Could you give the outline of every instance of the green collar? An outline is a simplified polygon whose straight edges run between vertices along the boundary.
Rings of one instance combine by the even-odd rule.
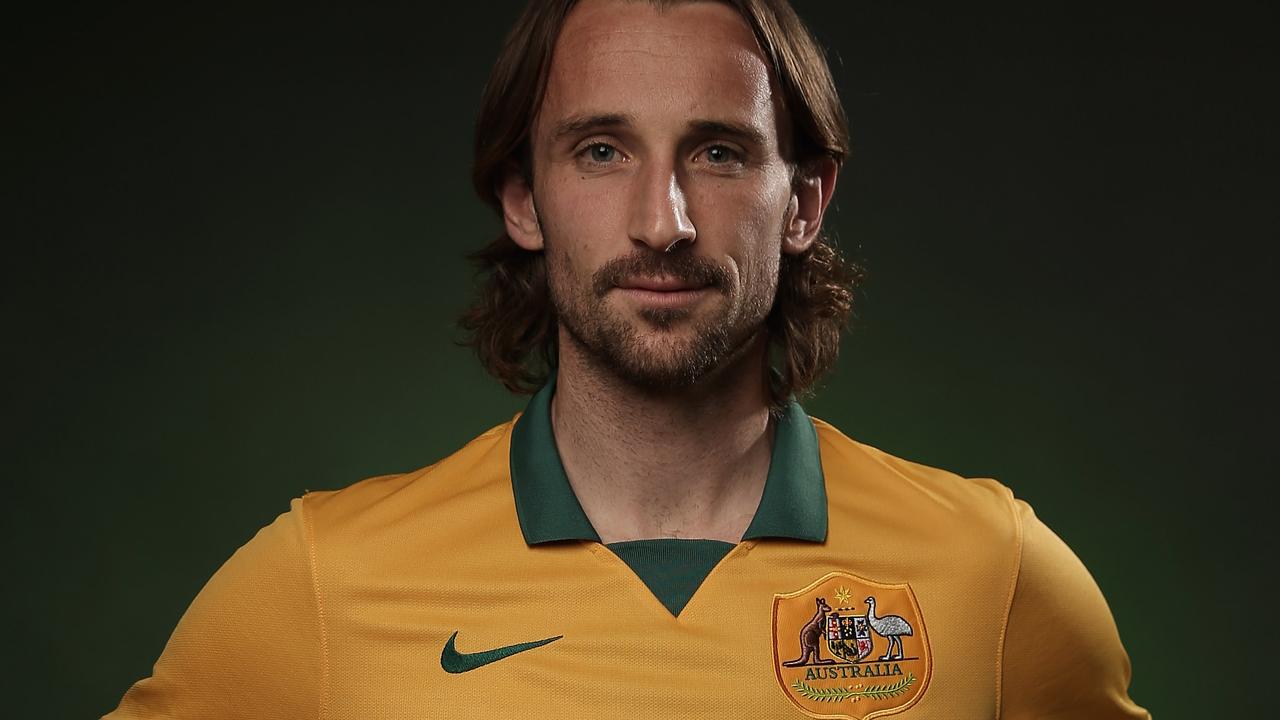
[[[550,406],[555,384],[555,376],[533,396],[512,430],[510,468],[517,514],[525,540],[530,545],[569,540],[601,541],[568,482],[558,451],[551,422]],[[815,428],[801,406],[792,398],[777,421],[770,465],[762,498],[756,513],[743,538],[781,537],[814,542],[825,541],[828,523],[826,494]]]

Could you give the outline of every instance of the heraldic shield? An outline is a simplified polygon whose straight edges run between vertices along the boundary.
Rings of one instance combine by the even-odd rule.
[[[924,621],[910,586],[879,583],[844,572],[832,572],[803,589],[775,596],[773,608],[773,656],[776,675],[787,697],[810,717],[864,720],[900,712],[915,704],[924,693],[930,679],[932,664]]]

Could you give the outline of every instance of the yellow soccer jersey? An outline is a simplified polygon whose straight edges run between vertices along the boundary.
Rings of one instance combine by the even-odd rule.
[[[193,720],[503,718],[867,718],[889,716],[913,720],[1148,718],[1128,697],[1129,662],[1102,594],[1077,557],[1004,486],[906,462],[850,439],[792,403],[775,425],[773,454],[760,507],[742,541],[657,540],[602,545],[569,486],[551,432],[549,383],[516,418],[482,434],[452,456],[414,473],[368,479],[341,490],[308,493],[234,554],[207,584],[184,615],[149,678],[136,682],[108,718]]]

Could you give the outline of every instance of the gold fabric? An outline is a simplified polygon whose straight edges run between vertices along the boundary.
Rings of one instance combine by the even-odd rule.
[[[704,718],[889,717],[946,720],[1049,718],[1103,720],[1148,717],[1128,697],[1129,663],[1104,599],[1080,560],[1005,487],[990,479],[973,480],[905,461],[849,439],[828,424],[816,421],[830,524],[824,543],[771,537],[741,541],[712,571],[676,618],[620,558],[595,541],[575,540],[529,545],[521,533],[509,470],[511,422],[495,427],[438,464],[411,473],[367,479],[341,490],[308,493],[234,554],[208,583],[184,615],[150,676],[134,685],[107,719],[193,720],[505,718]],[[917,641],[928,637],[927,683],[910,686],[910,703],[832,700],[815,712],[801,707],[779,681],[780,662],[795,660],[801,627],[775,625],[777,599],[813,586],[830,604],[866,614],[865,599],[879,592],[878,619],[894,614],[913,626],[909,636],[895,623],[880,623],[867,664],[889,649],[887,637],[896,633],[905,657],[920,656]],[[825,665],[808,684],[812,689],[869,683],[865,669],[853,680]],[[455,673],[442,669],[442,651],[456,632],[449,659]],[[805,597],[809,617],[816,615],[817,597]]]

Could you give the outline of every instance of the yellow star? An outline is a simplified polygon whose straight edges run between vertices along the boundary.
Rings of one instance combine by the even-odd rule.
[[[838,587],[835,591],[835,597],[842,606],[848,603],[851,593],[846,587]]]

